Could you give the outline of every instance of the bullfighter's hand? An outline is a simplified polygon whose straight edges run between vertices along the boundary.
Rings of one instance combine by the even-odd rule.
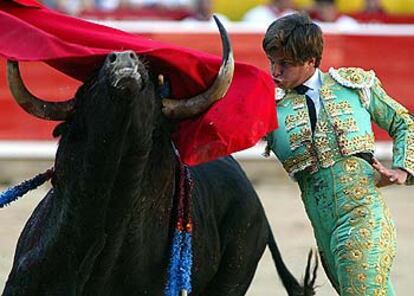
[[[408,175],[408,174],[405,170],[397,168],[395,169],[391,169],[386,167],[376,159],[374,159],[373,166],[379,173],[380,174],[380,178],[377,184],[376,183],[377,187],[383,187],[388,186],[392,184],[396,184],[401,185],[405,183],[407,179]]]

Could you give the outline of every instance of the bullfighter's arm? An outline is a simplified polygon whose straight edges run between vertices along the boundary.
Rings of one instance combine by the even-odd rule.
[[[400,168],[408,173],[408,177],[405,184],[410,185],[414,185],[414,118],[406,108],[390,97],[384,90],[381,85],[380,81],[376,79],[375,83],[370,89],[370,98],[368,108],[368,110],[374,122],[387,131],[389,135],[393,138],[393,151],[392,168]]]

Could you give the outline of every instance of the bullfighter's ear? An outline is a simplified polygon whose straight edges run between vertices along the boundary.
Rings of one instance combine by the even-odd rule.
[[[169,98],[171,95],[171,88],[170,81],[167,79],[165,79],[163,74],[159,74],[158,77],[158,92],[159,96],[163,99],[165,98]]]

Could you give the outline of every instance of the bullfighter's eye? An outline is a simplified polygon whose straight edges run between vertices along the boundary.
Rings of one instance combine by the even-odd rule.
[[[114,63],[115,62],[117,58],[116,54],[113,53],[109,55],[109,59],[110,63]]]

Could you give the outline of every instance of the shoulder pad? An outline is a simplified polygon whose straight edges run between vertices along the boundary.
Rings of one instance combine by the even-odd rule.
[[[360,89],[369,88],[373,86],[375,82],[375,74],[374,70],[366,71],[360,68],[352,67],[344,67],[338,69],[330,68],[329,71],[330,76],[337,82],[342,85],[346,87],[356,89]]]

